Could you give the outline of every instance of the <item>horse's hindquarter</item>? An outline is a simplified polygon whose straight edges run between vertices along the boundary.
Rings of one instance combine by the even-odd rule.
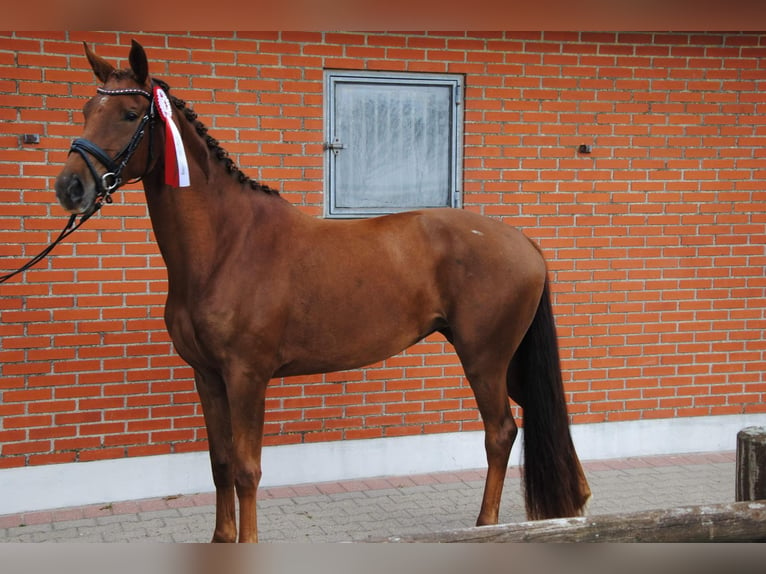
[[[436,221],[433,226],[446,236],[447,250],[442,259],[439,280],[443,286],[448,325],[456,347],[485,347],[493,338],[505,348],[515,348],[514,342],[526,331],[537,309],[543,289],[547,272],[545,261],[535,244],[517,229],[493,219],[469,212],[456,210],[434,210],[429,217]]]
[[[302,233],[291,237],[291,272],[288,297],[290,309],[280,345],[283,363],[277,375],[301,374],[355,368],[376,362],[401,351],[435,330],[449,327],[450,320],[470,316],[489,322],[498,314],[498,309],[518,304],[507,300],[511,293],[530,292],[518,286],[530,281],[540,284],[532,298],[539,298],[545,273],[544,262],[532,243],[515,229],[484,217],[458,210],[428,210],[359,221],[316,221]]]

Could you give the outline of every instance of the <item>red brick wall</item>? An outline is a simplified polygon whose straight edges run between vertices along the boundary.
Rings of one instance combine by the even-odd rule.
[[[131,37],[146,46],[154,73],[170,83],[176,95],[188,100],[249,175],[275,186],[310,214],[323,213],[323,68],[340,68],[465,73],[464,206],[521,227],[540,242],[551,264],[569,405],[575,423],[759,412],[766,411],[765,357],[766,301],[766,34],[564,33],[288,33],[134,34],[130,33],[0,33],[0,252],[3,268],[12,268],[41,249],[66,222],[51,189],[72,138],[81,134],[81,107],[96,85],[82,53],[81,40],[124,67]],[[203,449],[205,432],[189,369],[174,355],[161,319],[166,277],[152,237],[140,186],[131,186],[34,270],[0,288],[0,467],[164,453]],[[449,346],[435,336],[401,355],[364,370],[273,381],[268,400],[267,445],[481,429],[468,386]],[[20,144],[23,132],[41,134],[39,145]],[[592,155],[577,154],[579,144],[593,145]]]

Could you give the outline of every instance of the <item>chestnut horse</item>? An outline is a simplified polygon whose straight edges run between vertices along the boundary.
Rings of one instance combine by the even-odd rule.
[[[571,441],[545,262],[538,248],[518,230],[495,220],[457,209],[433,209],[352,221],[331,221],[311,217],[288,203],[275,191],[245,176],[183,101],[169,94],[167,84],[150,76],[145,50],[134,41],[129,54],[130,69],[118,70],[85,46],[85,53],[101,86],[84,107],[85,125],[55,183],[57,199],[68,212],[91,214],[127,179],[142,179],[153,229],[169,275],[165,322],[178,354],[193,367],[206,425],[216,497],[215,541],[234,541],[237,537],[235,494],[239,502],[239,541],[257,541],[256,492],[260,477],[266,387],[271,378],[358,368],[390,357],[436,331],[453,344],[475,396],[484,426],[488,472],[477,525],[496,524],[506,468],[518,429],[510,411],[509,397],[524,409],[524,485],[527,513],[531,519],[579,515],[591,493]],[[182,187],[172,177],[178,170],[190,180]],[[177,162],[181,147],[186,151],[187,166]]]

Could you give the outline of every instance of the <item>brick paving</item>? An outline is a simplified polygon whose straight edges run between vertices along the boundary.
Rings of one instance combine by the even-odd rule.
[[[373,540],[389,536],[412,534],[472,526],[478,513],[483,487],[484,470],[465,471],[264,488],[259,491],[259,535],[263,542],[328,542]],[[119,502],[0,516],[0,542],[208,542],[214,523],[214,493]],[[734,500],[735,452],[720,452],[585,462],[584,467],[594,495],[588,510],[590,514],[637,511],[678,506],[730,502]],[[525,520],[518,468],[510,468],[507,475],[501,512],[501,522],[513,522]]]

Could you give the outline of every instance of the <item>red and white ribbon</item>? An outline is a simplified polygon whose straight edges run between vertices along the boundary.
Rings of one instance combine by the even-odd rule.
[[[166,126],[165,149],[165,183],[177,187],[188,187],[190,184],[188,163],[180,133],[173,120],[171,104],[167,95],[161,87],[156,85],[154,89],[154,100],[158,111]]]

